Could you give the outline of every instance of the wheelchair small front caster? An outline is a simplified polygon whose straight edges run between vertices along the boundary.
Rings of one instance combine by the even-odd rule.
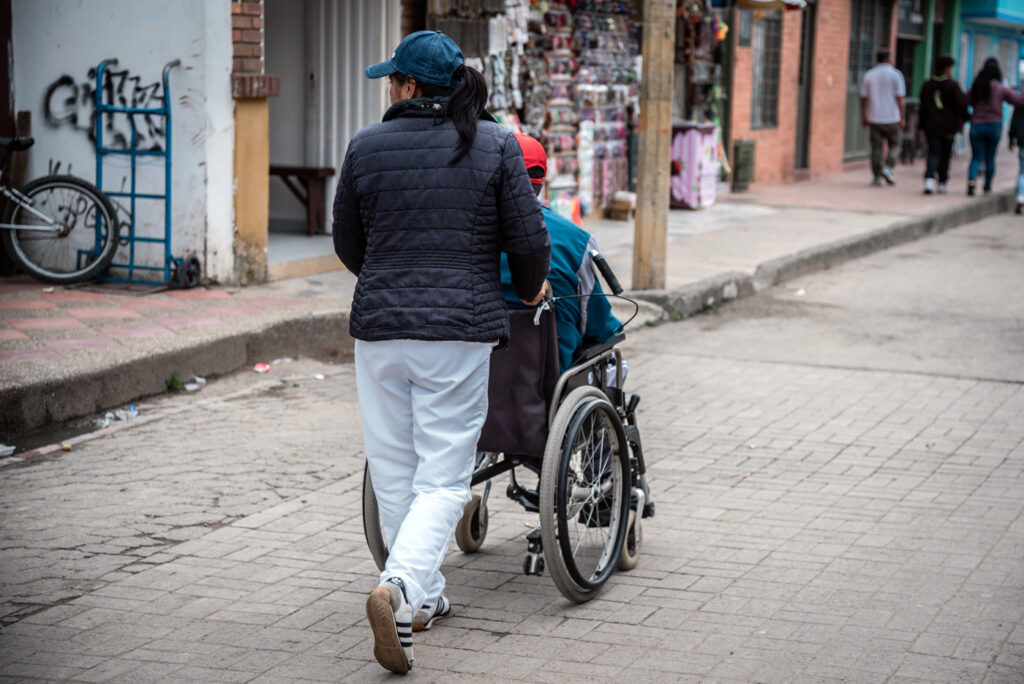
[[[543,547],[540,529],[535,529],[527,535],[528,553],[524,559],[523,568],[525,575],[531,575],[542,576],[545,566],[543,555]]]
[[[617,560],[617,569],[627,571],[632,569],[636,566],[638,562],[643,540],[641,522],[637,515],[636,511],[630,510],[627,523],[627,534]]]
[[[617,568],[621,570],[631,570],[637,565],[643,541],[641,522],[646,505],[646,495],[643,488],[638,486],[633,489],[632,494],[631,508],[626,522],[627,530],[625,538],[617,560]]]
[[[524,558],[523,569],[525,575],[529,575],[542,576],[545,568],[543,557],[539,554],[535,553],[531,553]]]
[[[488,513],[487,508],[480,495],[473,495],[470,501],[465,504],[463,514],[456,528],[455,539],[459,549],[466,553],[475,553],[480,549],[486,536],[488,524]]]

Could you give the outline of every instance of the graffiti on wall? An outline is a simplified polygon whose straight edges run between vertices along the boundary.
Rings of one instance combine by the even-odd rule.
[[[94,142],[96,116],[95,97],[96,67],[88,70],[85,80],[77,83],[71,75],[62,75],[51,83],[44,92],[43,112],[46,125],[56,128],[69,127],[84,133]],[[136,149],[163,151],[165,143],[165,117],[142,114],[107,113],[104,117],[103,130],[104,146],[116,149],[130,148],[133,122],[137,139]],[[132,75],[129,70],[109,67],[104,71],[103,102],[109,105],[145,108],[162,106],[161,82],[144,83],[140,76]]]

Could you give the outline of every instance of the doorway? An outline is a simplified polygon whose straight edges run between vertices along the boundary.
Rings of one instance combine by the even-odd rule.
[[[798,75],[798,102],[796,136],[795,169],[809,169],[810,132],[812,101],[814,53],[817,2],[806,5],[802,12],[802,19],[799,70]]]
[[[360,129],[380,121],[386,105],[387,82],[365,79],[363,68],[388,58],[401,38],[401,0],[265,0],[266,72],[280,77],[280,96],[269,100],[270,162],[271,166],[268,237],[268,270],[271,279],[302,276],[341,268],[331,238],[331,212],[336,184],[349,139]]]
[[[272,169],[269,188],[268,271],[272,280],[299,275],[305,275],[340,266],[333,256],[333,243],[329,232],[330,226],[321,221],[312,235],[307,232],[307,208],[305,200],[300,199],[303,189],[296,178],[283,176],[273,171],[283,168],[307,168],[307,110],[309,106],[307,46],[307,6],[313,4],[312,0],[265,0],[266,70],[280,78],[280,95],[270,100],[269,112],[270,162]]]
[[[860,87],[864,74],[875,65],[877,50],[889,46],[889,32],[892,13],[891,0],[852,0],[851,18],[844,143],[844,160],[866,157],[870,152],[869,131],[861,125]]]

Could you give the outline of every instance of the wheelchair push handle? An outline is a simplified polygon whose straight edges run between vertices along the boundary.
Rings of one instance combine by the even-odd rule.
[[[601,253],[596,250],[591,250],[590,255],[595,264],[614,295],[620,295],[624,290],[608,263]]]

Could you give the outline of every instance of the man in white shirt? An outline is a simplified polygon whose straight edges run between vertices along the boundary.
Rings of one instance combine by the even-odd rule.
[[[901,142],[901,133],[905,118],[905,82],[903,76],[891,63],[891,52],[887,49],[880,49],[877,54],[878,65],[866,72],[861,87],[861,103],[862,125],[870,129],[871,155],[871,166],[874,178],[873,185],[881,187],[883,179],[891,185],[896,183],[893,171],[897,151]],[[888,152],[883,162],[883,142],[888,142]]]

